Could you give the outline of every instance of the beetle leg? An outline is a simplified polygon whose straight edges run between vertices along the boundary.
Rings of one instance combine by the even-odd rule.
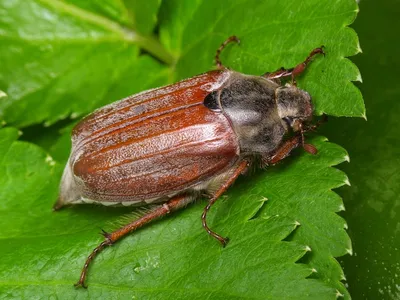
[[[281,82],[280,78],[283,77],[287,76],[287,72],[290,71],[282,67],[281,68],[273,72],[268,72],[262,75],[262,77],[264,77],[275,82],[279,84],[281,84]]]
[[[287,69],[281,68],[274,72],[266,73],[262,76],[266,78],[271,80],[275,80],[280,78],[289,77],[289,75],[292,79],[292,81],[295,85],[295,77],[299,75],[305,70],[307,66],[311,61],[314,56],[318,54],[322,54],[325,55],[324,49],[323,51],[324,46],[322,46],[313,50],[312,50],[308,57],[301,63],[294,67],[295,68]]]
[[[220,54],[225,47],[230,43],[234,41],[238,43],[240,43],[240,40],[235,36],[231,36],[221,44],[219,48],[217,49],[215,57],[215,63],[218,69],[225,69],[225,68],[222,63],[220,59]]]
[[[268,165],[273,165],[287,157],[291,152],[293,150],[301,145],[301,139],[300,135],[297,135],[287,140],[278,148],[271,154],[266,158],[262,159],[264,160],[262,161]]]
[[[273,165],[277,163],[285,158],[290,155],[291,151],[301,146],[307,152],[314,155],[317,154],[317,149],[311,144],[305,144],[304,142],[304,138],[302,134],[299,134],[287,140],[277,149],[273,153],[268,155],[268,157],[264,157],[263,159],[263,163],[267,165]]]
[[[175,211],[185,206],[194,200],[194,197],[190,195],[180,195],[174,197],[167,202],[162,205],[156,207],[138,219],[113,232],[109,233],[103,231],[103,235],[106,239],[98,245],[91,253],[86,260],[80,276],[79,281],[75,285],[75,287],[82,287],[86,288],[85,281],[87,274],[89,265],[97,254],[102,251],[105,247],[113,244],[117,241],[131,232],[154,220],[166,215],[173,211]]]
[[[211,207],[216,201],[233,183],[237,178],[240,175],[248,168],[249,162],[245,160],[238,165],[234,171],[229,177],[218,189],[210,199],[208,204],[204,209],[201,217],[203,226],[207,233],[218,240],[224,248],[229,241],[229,238],[225,238],[213,231],[208,227],[206,219],[207,214]]]

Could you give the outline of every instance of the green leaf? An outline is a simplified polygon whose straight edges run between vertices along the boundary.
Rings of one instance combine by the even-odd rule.
[[[174,79],[180,79],[211,69],[215,50],[222,41],[232,34],[238,35],[242,41],[241,46],[226,52],[231,58],[225,60],[227,65],[237,70],[255,74],[273,70],[283,66],[292,67],[302,60],[314,48],[324,44],[327,52],[325,59],[317,59],[310,67],[308,81],[299,80],[300,85],[310,92],[315,100],[317,114],[326,113],[333,115],[364,116],[365,112],[360,92],[349,82],[360,78],[358,70],[345,56],[356,54],[359,50],[355,33],[346,26],[354,19],[357,8],[353,0],[342,1],[340,5],[327,5],[319,1],[308,1],[300,5],[291,3],[248,1],[216,1],[195,2],[165,1],[161,9],[160,31],[163,42],[178,58]],[[7,123],[23,126],[44,121],[50,124],[71,114],[75,117],[88,113],[95,108],[116,100],[107,96],[107,92],[113,84],[124,80],[124,74],[135,68],[139,44],[166,61],[172,59],[153,39],[140,36],[133,30],[125,28],[115,21],[98,14],[98,5],[88,1],[83,7],[91,7],[90,11],[79,8],[69,3],[52,0],[18,1],[3,1],[0,5],[0,20],[1,40],[0,53],[0,84],[10,96],[8,100],[0,104],[0,112]],[[336,102],[342,98],[339,108]],[[243,18],[252,22],[241,22]]]
[[[287,68],[293,67],[303,60],[312,49],[324,45],[326,53],[325,58],[316,58],[304,76],[299,78],[299,86],[308,91],[314,97],[317,115],[324,113],[337,116],[366,116],[361,93],[350,81],[361,80],[357,67],[349,60],[343,57],[354,55],[360,52],[356,33],[346,26],[352,23],[358,10],[355,1],[349,0],[329,3],[314,0],[302,1],[300,6],[298,1],[260,1],[256,0],[244,1],[196,1],[192,4],[182,3],[178,0],[163,1],[160,32],[163,43],[180,58],[176,66],[175,79],[182,79],[208,70],[212,67],[215,50],[228,36],[235,35],[241,39],[240,46],[233,45],[222,54],[223,63],[235,70],[250,74],[261,74],[278,69],[283,66]]]
[[[138,61],[139,45],[163,59],[169,60],[169,57],[153,39],[139,36],[136,32],[126,29],[114,21],[64,2],[54,0],[32,1],[19,0],[0,2],[0,66],[0,88],[10,95],[7,101],[0,102],[0,114],[7,123],[24,126],[45,121],[49,125],[70,115],[76,117],[89,112],[97,107],[116,100],[107,98],[109,90],[115,85],[125,80],[124,75],[142,66]],[[161,66],[145,69],[150,74],[162,73]]]
[[[153,31],[157,23],[157,15],[159,8],[161,4],[161,0],[125,0],[125,4],[131,12],[133,17],[136,30],[143,34],[148,35]]]
[[[298,227],[298,219],[293,218],[299,208],[294,206],[288,211],[282,210],[279,215],[265,215],[253,218],[268,196],[281,193],[281,187],[267,182],[269,189],[265,191],[265,182],[261,180],[239,182],[226,199],[217,204],[210,220],[216,229],[232,237],[231,245],[224,249],[205,235],[199,219],[203,205],[194,205],[184,211],[146,228],[118,243],[99,257],[91,270],[89,291],[76,290],[71,286],[88,251],[100,241],[96,235],[105,220],[117,220],[123,209],[110,210],[103,207],[79,207],[55,213],[50,210],[58,188],[54,179],[61,169],[42,151],[31,144],[15,141],[18,135],[14,128],[0,130],[1,149],[0,182],[3,188],[0,196],[3,212],[6,217],[1,220],[3,245],[1,250],[2,258],[0,264],[1,292],[18,299],[24,295],[62,295],[69,298],[87,294],[91,297],[105,296],[109,298],[135,296],[141,299],[194,297],[200,299],[210,297],[217,299],[229,296],[235,297],[274,298],[284,297],[288,299],[334,299],[337,291],[318,280],[306,279],[313,271],[310,266],[295,263],[309,249],[302,243],[281,241]],[[321,168],[321,173],[336,179],[336,185],[324,186],[317,193],[326,194],[327,190],[341,184],[346,177],[338,171],[327,166],[339,162],[335,157],[337,153],[344,154],[337,146],[316,140],[316,144],[321,150],[321,154],[314,158],[304,154],[289,167],[294,174],[303,173],[302,166],[311,160]],[[275,175],[282,185],[291,178],[277,171]],[[340,203],[334,198],[331,208],[326,206],[318,213],[325,214]],[[314,204],[303,200],[305,211]],[[278,201],[287,202],[289,197],[281,194]],[[341,240],[333,240],[331,244],[340,247]],[[270,205],[269,200],[265,206],[266,211]],[[332,155],[324,155],[325,150]],[[258,174],[261,178],[267,174]],[[343,227],[343,220],[339,224]]]
[[[319,150],[318,156],[324,157],[321,159],[308,155],[302,157],[294,162],[271,169],[262,180],[268,187],[266,196],[270,199],[262,214],[263,216],[278,215],[290,215],[300,224],[299,229],[293,233],[291,240],[307,245],[310,249],[309,255],[301,260],[312,267],[314,271],[312,278],[318,278],[336,287],[338,291],[344,291],[342,284],[337,281],[336,283],[330,282],[333,277],[339,280],[345,278],[338,261],[332,260],[332,256],[337,257],[352,253],[352,248],[350,240],[345,230],[346,222],[335,213],[345,210],[341,198],[331,190],[345,184],[350,185],[347,177],[343,172],[328,167],[350,160],[345,150],[334,144],[329,143],[321,144],[324,139],[319,137],[318,141],[313,142]],[[290,190],[281,187],[283,186],[290,186]]]
[[[101,1],[91,0],[82,1],[78,0],[68,0],[67,2],[81,8],[103,16],[113,20],[134,30],[139,32],[144,35],[150,35],[157,23],[157,15],[161,0],[106,0]]]
[[[132,209],[112,208],[84,205],[53,213],[50,208],[57,198],[59,179],[70,149],[69,143],[70,125],[65,128],[59,140],[51,142],[59,125],[41,131],[29,126],[25,138],[46,147],[57,161],[55,166],[42,150],[31,144],[17,141],[16,129],[1,129],[0,157],[6,158],[1,162],[0,184],[5,189],[0,198],[5,217],[2,221],[4,246],[0,250],[0,292],[14,298],[49,297],[137,298],[142,299],[186,298],[335,299],[339,295],[350,296],[343,284],[343,272],[334,258],[351,252],[350,241],[344,229],[346,222],[335,213],[343,209],[342,200],[331,190],[347,183],[347,177],[333,166],[347,159],[345,150],[318,137],[308,140],[320,150],[316,156],[298,151],[281,165],[241,178],[229,191],[226,198],[217,202],[210,213],[209,223],[214,230],[232,238],[230,243],[224,250],[202,230],[200,218],[204,203],[197,203],[178,213],[147,226],[101,253],[90,268],[88,280],[89,290],[76,290],[72,287],[88,254],[101,240],[100,229],[111,230],[131,215],[121,218]],[[154,28],[154,15],[158,8],[156,1],[144,9],[143,19],[139,25],[140,1],[130,7],[117,0],[100,5],[95,1],[16,0],[0,2],[0,86],[10,97],[0,100],[0,114],[8,123],[20,127],[43,122],[51,124],[70,115],[74,117],[91,112],[95,108],[139,91],[191,76],[212,69],[215,50],[229,36],[234,34],[240,37],[241,45],[230,44],[221,55],[224,64],[236,70],[251,74],[262,74],[284,66],[290,68],[302,61],[313,48],[326,45],[326,57],[316,57],[307,70],[298,80],[298,85],[312,94],[317,114],[325,113],[338,116],[365,116],[365,110],[361,95],[351,82],[360,78],[358,70],[346,57],[357,53],[359,49],[356,33],[347,27],[355,18],[358,8],[354,1],[344,0],[334,3],[321,3],[315,0],[298,1],[163,1],[157,18],[161,44],[146,35]],[[139,51],[140,46],[151,55],[143,55]]]
[[[47,197],[56,195],[56,189],[52,188],[53,194],[48,189],[55,183],[53,179],[54,173],[54,161],[37,146],[24,142],[15,142],[19,135],[18,129],[13,128],[0,129],[0,185],[2,188],[0,192],[0,205],[2,213],[5,217],[0,219],[1,225],[4,229],[2,237],[12,238],[16,236],[23,235],[27,233],[34,228],[37,228],[35,223],[31,223],[36,215],[41,213],[39,207],[44,204],[41,200]],[[30,218],[26,218],[26,211],[19,209],[22,207],[29,210]],[[13,254],[8,253],[9,256]]]

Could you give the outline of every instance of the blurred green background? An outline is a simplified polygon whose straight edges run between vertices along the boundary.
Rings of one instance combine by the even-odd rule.
[[[369,0],[360,0],[360,14],[352,26],[357,31],[363,52],[352,59],[361,71],[363,83],[358,85],[363,94],[367,111],[367,120],[349,118],[331,119],[323,129],[324,133],[330,140],[343,146],[349,153],[351,160],[349,164],[343,164],[338,167],[346,172],[352,185],[336,190],[343,198],[347,210],[342,214],[348,222],[348,231],[353,243],[353,256],[346,256],[339,259],[344,269],[350,293],[354,299],[400,299],[400,149],[399,126],[400,114],[399,57],[400,1],[396,0],[377,1]]]

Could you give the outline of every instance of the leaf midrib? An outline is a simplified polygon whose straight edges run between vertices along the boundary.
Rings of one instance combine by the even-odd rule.
[[[121,26],[120,24],[105,17],[92,13],[88,11],[67,3],[56,0],[37,0],[41,2],[46,5],[68,13],[70,15],[78,18],[91,24],[96,25],[102,28],[115,33],[119,35],[128,41],[133,41],[137,40],[138,35],[134,30],[129,30],[125,27]],[[84,40],[87,41],[87,39]]]

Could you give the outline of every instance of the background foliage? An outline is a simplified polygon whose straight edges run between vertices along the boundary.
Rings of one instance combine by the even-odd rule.
[[[400,138],[398,133],[400,106],[400,88],[398,83],[400,62],[397,54],[400,46],[396,32],[390,29],[400,27],[398,15],[400,8],[400,2],[393,0],[380,1],[362,0],[360,4],[360,13],[353,27],[358,31],[363,53],[352,59],[360,69],[364,82],[359,85],[366,103],[368,120],[345,118],[336,119],[331,118],[323,130],[330,140],[344,146],[350,154],[351,163],[338,166],[350,177],[351,186],[337,190],[345,202],[346,210],[343,215],[348,222],[349,232],[353,243],[354,255],[341,258],[350,292],[354,299],[400,299],[400,173]]]
[[[224,201],[217,205],[210,220],[217,230],[230,236],[233,242],[225,249],[220,249],[201,229],[199,218],[203,205],[199,203],[178,214],[148,227],[104,252],[91,269],[88,291],[75,291],[72,287],[87,254],[101,239],[96,235],[100,228],[111,229],[127,209],[110,210],[100,207],[78,207],[55,214],[49,209],[57,196],[58,180],[69,150],[70,113],[75,118],[97,107],[138,91],[178,80],[211,69],[215,49],[227,36],[235,34],[241,37],[242,45],[229,47],[223,55],[224,63],[239,71],[255,74],[295,65],[313,48],[322,44],[326,46],[328,56],[316,60],[299,82],[300,86],[310,92],[315,100],[317,113],[325,112],[338,116],[361,116],[365,113],[360,93],[350,81],[360,79],[357,67],[344,57],[356,54],[359,49],[355,32],[346,27],[355,17],[357,8],[354,2],[324,3],[317,1],[292,2],[270,1],[263,3],[256,1],[164,1],[103,1],[100,6],[97,1],[2,1],[0,6],[0,86],[10,97],[0,102],[1,115],[9,125],[21,129],[29,143],[17,141],[18,131],[12,128],[0,130],[0,171],[2,224],[0,288],[3,294],[26,298],[36,295],[79,297],[97,296],[152,298],[175,297],[210,298],[301,298],[332,299],[341,294],[350,297],[341,282],[343,274],[333,257],[351,252],[350,242],[344,230],[345,222],[334,213],[343,209],[342,201],[330,190],[347,182],[346,175],[330,167],[348,158],[345,150],[318,137],[312,140],[321,151],[316,158],[300,152],[282,165],[238,182]],[[342,118],[327,124],[327,135],[338,139],[351,148],[352,128]],[[350,275],[359,273],[352,265],[353,257],[343,262]],[[396,282],[392,280],[389,285],[384,284],[383,294],[393,295]],[[160,41],[150,35],[158,21]],[[349,277],[351,291],[357,296],[358,291]],[[360,193],[352,202],[365,203]],[[353,169],[353,177],[358,178],[358,172]],[[366,122],[359,121],[361,131]],[[399,208],[394,205],[391,214]],[[53,160],[44,151],[51,153]]]

